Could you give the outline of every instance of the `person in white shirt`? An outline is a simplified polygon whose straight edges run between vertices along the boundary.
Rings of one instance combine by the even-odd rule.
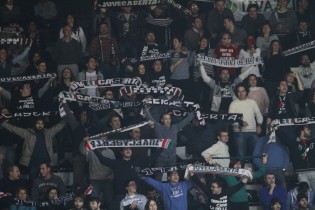
[[[202,152],[201,155],[208,163],[212,165],[216,165],[224,167],[229,167],[230,160],[229,157],[230,157],[229,153],[229,149],[227,144],[229,140],[229,135],[227,130],[223,129],[221,129],[218,133],[218,142],[214,144],[209,148]],[[226,157],[226,159],[215,159],[215,157]]]
[[[262,115],[257,104],[254,100],[247,98],[248,92],[248,88],[243,84],[241,83],[236,86],[235,90],[235,94],[238,98],[231,103],[229,107],[229,113],[234,113],[243,114],[243,123],[233,123],[234,137],[234,144],[237,156],[239,156],[243,163],[242,157],[248,154],[252,154],[258,140],[258,136],[261,132],[261,125],[263,121]]]

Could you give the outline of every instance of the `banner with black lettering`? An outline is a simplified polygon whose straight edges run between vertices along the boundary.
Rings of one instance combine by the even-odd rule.
[[[198,58],[197,58],[200,62],[205,63],[211,65],[222,67],[235,68],[240,67],[244,67],[252,65],[264,64],[262,57],[253,57],[241,59],[221,59],[205,56],[198,54]]]
[[[207,174],[205,173],[212,174],[219,174],[231,176],[237,176],[239,177],[246,176],[250,178],[252,181],[253,177],[252,173],[250,170],[244,169],[228,168],[216,166],[209,166],[195,165],[191,165],[186,168],[185,178],[187,176],[189,172],[192,172],[198,174]]]
[[[122,147],[155,147],[159,148],[168,149],[172,147],[172,141],[169,139],[166,138],[162,139],[136,139],[138,140],[132,139],[106,139],[88,140],[86,144],[86,148],[88,151],[107,147],[111,148]]]
[[[8,77],[3,77],[1,78],[0,76],[0,82],[16,82],[32,80],[43,79],[47,79],[52,78],[58,76],[54,73],[45,73],[47,74],[35,75],[22,76]]]

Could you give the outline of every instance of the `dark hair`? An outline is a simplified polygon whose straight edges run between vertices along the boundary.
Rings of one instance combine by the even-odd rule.
[[[46,196],[47,196],[48,199],[50,191],[55,190],[56,190],[58,196],[59,198],[60,193],[58,188],[55,186],[50,186],[52,187],[48,188]]]
[[[37,60],[35,64],[37,66],[38,66],[42,63],[46,63],[46,61],[45,60],[40,58],[40,59]]]
[[[99,197],[90,197],[89,200],[89,202],[94,202],[94,201],[98,203],[100,203],[101,202]]]
[[[75,32],[77,30],[79,30],[79,24],[77,22],[77,17],[76,19],[75,15],[71,14],[67,13],[69,14],[66,14],[63,24],[65,26],[69,24],[67,22],[68,16],[72,16],[74,20],[73,23],[72,31]]]
[[[31,88],[31,82],[29,81],[23,81],[25,82],[21,82],[18,86],[18,89],[21,90],[23,89],[26,84],[30,85]]]
[[[239,162],[241,162],[241,160],[239,159],[231,159],[230,163],[229,164],[229,168],[234,168],[234,165]]]
[[[242,87],[244,88],[246,92],[246,97],[248,95],[249,91],[247,85],[244,84],[244,83],[240,83],[236,85],[234,89],[234,92],[237,97],[238,97],[237,92],[238,94],[238,90],[241,86]]]
[[[70,69],[70,75],[71,73],[70,79],[71,81],[75,81],[74,75],[72,69],[70,67],[66,67],[62,69],[61,74],[61,81],[62,83],[64,78],[63,75],[64,71],[68,69],[69,71]]]
[[[24,190],[26,192],[27,196],[28,199],[29,193],[26,187],[19,187],[15,192],[17,198],[19,192],[22,190]]]
[[[179,174],[178,171],[179,170],[172,170],[167,172],[167,177],[170,177],[172,174],[176,172],[178,174]]]
[[[304,129],[308,127],[307,125],[300,125],[302,126],[298,126],[296,129],[296,133],[298,137],[299,137],[301,133]]]
[[[216,183],[218,186],[219,187],[223,188],[224,186],[224,182],[222,180],[218,179],[214,179],[212,182],[212,183]]]
[[[224,16],[224,21],[226,19],[232,22],[234,23],[232,24],[235,24],[235,20],[234,17],[230,16],[226,16],[225,18]]]
[[[305,198],[308,202],[308,196],[305,194],[298,194],[297,197],[297,203],[301,202],[299,201]]]
[[[270,43],[269,50],[269,56],[273,55],[272,54],[272,48],[273,44],[277,42],[279,45],[279,52],[277,53],[282,54],[282,48],[281,44],[279,40],[274,40]]]
[[[127,187],[128,187],[129,183],[131,182],[135,182],[137,185],[137,181],[134,179],[129,179],[125,181],[124,186]]]
[[[298,193],[299,194],[305,193],[304,194],[308,192],[309,188],[309,184],[306,182],[300,182],[298,185],[297,189]]]
[[[224,127],[217,130],[217,136],[221,136],[219,135],[224,132],[228,133],[229,131],[227,127]]]
[[[151,201],[154,201],[156,204],[157,206],[157,202],[155,200],[151,199],[149,199],[146,204],[145,206],[145,210],[149,210],[149,206]]]
[[[44,162],[46,161],[42,162],[39,164],[39,166],[43,164],[45,164],[47,168],[51,168],[50,162]]]
[[[198,19],[199,19],[203,22],[201,17],[199,16],[197,16],[195,17],[191,20],[192,25],[194,22],[195,24],[195,20]]]
[[[45,118],[42,116],[38,116],[40,117],[36,117],[35,120],[35,125],[38,121],[42,121],[45,125]]]
[[[255,8],[257,11],[258,13],[259,9],[259,6],[256,4],[249,4],[246,11],[247,11],[248,13],[251,8]]]
[[[280,199],[278,198],[272,198],[270,201],[270,209],[273,209],[271,207],[277,203],[280,203],[278,204],[282,205],[282,203]]]
[[[275,176],[275,173],[271,171],[267,171],[265,174],[264,178],[266,178],[267,175],[271,175]]]
[[[225,3],[227,1],[223,0],[215,0],[215,4],[220,1],[223,1]]]
[[[262,25],[261,26],[261,33],[259,34],[263,35],[263,30],[262,30],[264,26],[268,25],[270,29],[271,30],[272,30],[272,27],[269,21],[264,21]],[[270,31],[269,33],[269,37],[272,33],[272,31]]]
[[[226,31],[222,33],[221,36],[221,41],[224,35],[228,35],[231,40],[233,37],[233,36],[230,32]]]

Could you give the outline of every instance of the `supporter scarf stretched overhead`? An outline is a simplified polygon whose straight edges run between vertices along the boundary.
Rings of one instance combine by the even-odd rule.
[[[212,174],[220,174],[232,176],[237,176],[241,177],[242,176],[246,176],[250,178],[252,181],[253,177],[253,176],[250,170],[244,169],[227,168],[223,167],[213,166],[206,166],[196,165],[192,165],[186,168],[185,177],[187,176],[189,172],[192,172],[197,174],[199,173],[203,174],[207,173]]]
[[[117,147],[155,147],[160,148],[167,149],[172,147],[172,142],[170,139],[164,138],[166,139],[136,139],[138,140],[130,139],[106,139],[92,140],[88,140],[86,144],[86,148],[88,151],[101,148],[110,147],[108,148]]]
[[[263,64],[263,59],[260,57],[253,57],[241,59],[219,59],[211,57],[205,56],[199,54],[198,56],[198,60],[201,62],[212,65],[222,67],[234,67],[232,68],[251,66],[249,65],[254,65]]]
[[[287,56],[295,54],[301,52],[311,49],[315,48],[315,40],[310,42],[309,42],[298,46],[287,50],[282,53],[286,56]]]
[[[0,76],[0,82],[15,82],[24,81],[40,79],[44,79],[56,77],[56,74],[54,73],[45,73],[47,74],[35,75],[22,76],[8,77],[3,77],[1,78]]]

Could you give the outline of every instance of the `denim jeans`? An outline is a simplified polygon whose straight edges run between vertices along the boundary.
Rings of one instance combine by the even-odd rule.
[[[256,132],[235,132],[234,135],[234,144],[236,151],[236,156],[240,157],[241,160],[244,156],[248,155],[252,155],[256,145],[258,141],[258,136]],[[244,162],[244,160],[241,161]]]

